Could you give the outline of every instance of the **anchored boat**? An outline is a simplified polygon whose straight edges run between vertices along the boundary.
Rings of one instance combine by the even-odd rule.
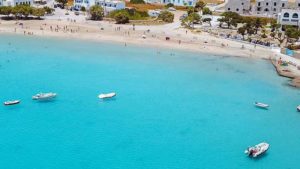
[[[116,93],[113,92],[111,93],[102,94],[98,95],[98,98],[103,99],[111,98],[116,96]]]
[[[297,111],[300,112],[300,105],[298,106],[297,107]]]
[[[246,154],[251,157],[255,157],[254,158],[260,155],[261,155],[266,152],[269,148],[269,144],[265,142],[261,142],[263,143],[260,143],[252,147],[248,147],[245,151],[245,155]]]
[[[256,102],[253,104],[257,107],[261,108],[268,109],[269,105],[264,103]]]
[[[19,100],[11,100],[13,101],[8,101],[4,102],[5,107],[6,106],[19,104],[21,101]]]
[[[32,97],[33,100],[50,100],[56,97],[58,95],[55,93],[49,92],[51,93],[41,93],[37,94]]]

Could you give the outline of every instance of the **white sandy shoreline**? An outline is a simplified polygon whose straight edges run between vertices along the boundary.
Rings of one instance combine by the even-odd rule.
[[[272,50],[258,46],[254,49],[254,45],[237,42],[212,36],[207,33],[194,34],[190,32],[187,35],[184,30],[179,29],[175,30],[166,31],[163,26],[157,26],[154,28],[151,26],[136,26],[136,30],[134,32],[131,25],[119,25],[111,24],[108,22],[99,22],[104,29],[105,30],[100,30],[99,25],[86,23],[73,23],[66,21],[32,20],[34,21],[19,21],[23,23],[22,27],[16,24],[16,21],[1,21],[0,28],[0,33],[18,34],[26,36],[33,36],[28,34],[28,32],[33,33],[34,36],[51,37],[94,41],[103,42],[119,43],[124,45],[147,46],[160,49],[181,50],[192,52],[200,52],[206,54],[226,56],[246,57],[251,58],[269,59],[272,55]],[[66,26],[74,31],[72,33],[61,28]],[[49,29],[51,25],[53,29],[58,26],[59,30],[57,32]],[[168,36],[172,40],[166,41],[164,38]],[[121,27],[119,31],[115,31],[116,27]],[[145,34],[147,38],[143,40],[142,35]],[[149,28],[150,32],[146,32]],[[243,45],[245,49],[241,49]]]

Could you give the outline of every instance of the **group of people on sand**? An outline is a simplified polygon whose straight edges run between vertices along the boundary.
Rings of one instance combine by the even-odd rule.
[[[32,32],[24,31],[24,35],[34,35],[34,33]]]

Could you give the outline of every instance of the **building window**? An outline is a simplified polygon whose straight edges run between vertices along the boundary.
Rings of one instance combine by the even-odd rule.
[[[267,8],[266,7],[264,11],[267,12],[270,10]]]
[[[237,8],[236,11],[239,11],[239,8]]]
[[[274,2],[274,6],[278,5],[276,4],[278,3]]]
[[[276,8],[274,8],[273,11],[276,11]]]
[[[244,5],[244,3],[241,3],[241,5]]]
[[[228,8],[228,12],[229,11],[232,9]]]
[[[292,18],[298,18],[298,14],[296,13],[295,12],[292,16]]]
[[[267,6],[270,4],[267,2],[266,5]]]
[[[259,7],[258,6],[257,11],[261,11],[261,8]]]
[[[282,3],[282,7],[285,7],[285,3]]]
[[[283,16],[287,18],[289,17],[289,13],[284,13],[284,15]]]
[[[258,6],[262,5],[260,4],[262,3],[258,2]]]

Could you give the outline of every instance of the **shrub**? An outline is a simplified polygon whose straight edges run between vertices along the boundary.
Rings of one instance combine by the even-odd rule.
[[[144,4],[145,3],[144,0],[130,0],[130,3],[135,4]]]
[[[52,14],[54,11],[54,9],[47,6],[46,5],[43,9],[45,10],[46,14]]]
[[[144,11],[137,11],[134,9],[121,9],[123,10],[118,10],[112,11],[109,15],[110,18],[115,18],[116,15],[120,13],[124,14],[125,15],[131,20],[141,20],[147,18],[145,17],[149,17],[148,13]]]
[[[171,23],[172,21],[173,23],[174,18],[174,14],[168,11],[163,11],[159,14],[158,18],[165,22]]]
[[[37,16],[39,18],[42,16],[44,16],[46,12],[45,12],[44,8],[33,8],[32,11],[32,15]]]
[[[104,11],[102,7],[100,6],[93,6],[91,7],[90,8],[89,12],[91,16],[92,21],[93,20],[102,20],[104,15]]]
[[[114,18],[115,19],[117,24],[124,24],[129,23],[129,17],[124,13],[117,13]]]
[[[86,10],[87,9],[83,6],[81,6],[80,11],[85,12]]]
[[[173,3],[169,3],[164,6],[167,8],[174,7],[174,4]]]
[[[202,11],[203,13],[203,15],[212,15],[212,11],[210,11],[210,9],[206,7],[204,7]]]

